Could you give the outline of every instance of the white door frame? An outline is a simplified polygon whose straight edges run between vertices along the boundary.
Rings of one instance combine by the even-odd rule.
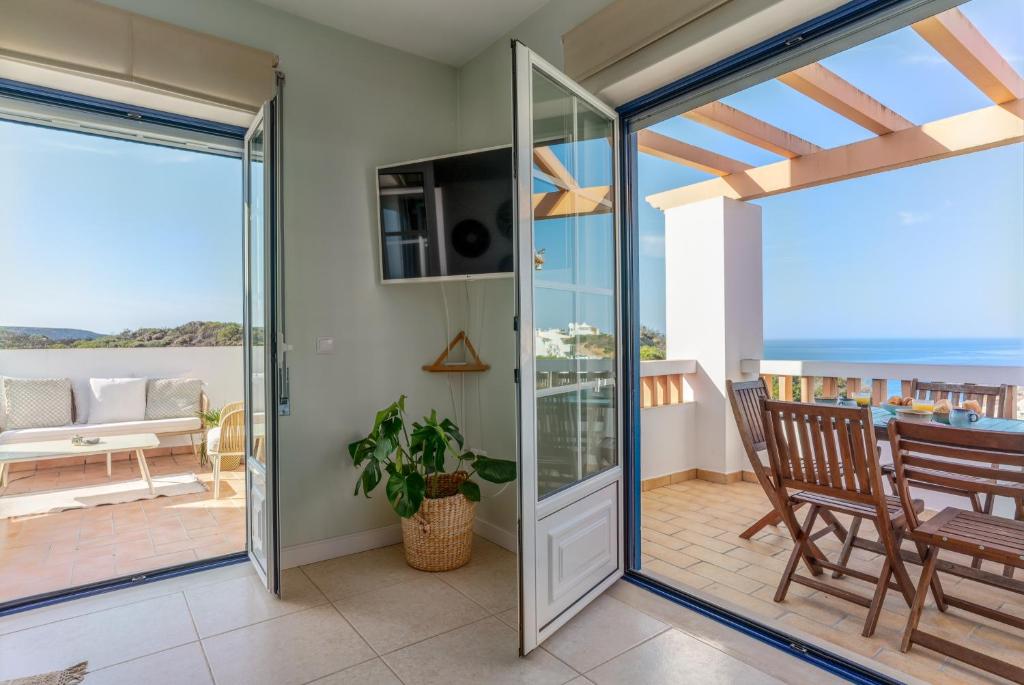
[[[247,549],[250,562],[270,592],[280,596],[280,550],[277,475],[277,417],[282,406],[280,399],[285,391],[282,368],[284,346],[279,344],[283,325],[282,274],[279,252],[282,234],[280,184],[281,86],[279,77],[277,93],[261,107],[245,136],[243,152],[244,252],[243,346],[246,419],[245,461],[246,477],[245,481]],[[254,269],[262,271],[264,294],[263,386],[264,428],[263,445],[264,463],[260,464],[252,450],[254,432],[251,329],[252,319],[251,276]],[[249,140],[261,127],[264,138],[262,239],[264,243],[263,264],[252,264],[251,243],[251,192]],[[253,499],[251,495],[255,476],[263,480],[263,504],[258,521],[261,531],[255,531]],[[255,533],[260,536],[264,562],[254,554],[253,543]]]
[[[518,346],[517,401],[519,477],[520,654],[527,654],[569,620],[624,574],[623,486],[623,368],[621,314],[622,309],[621,232],[620,128],[617,113],[518,41],[513,43],[514,142],[517,231],[515,276]],[[615,241],[616,409],[616,466],[538,501],[534,320],[533,296],[534,258],[532,186],[533,172],[533,126],[532,79],[536,69],[613,121],[612,155],[615,192],[613,227]],[[616,568],[552,620],[541,626],[537,608],[541,582],[536,565],[539,521],[611,485],[617,488]]]

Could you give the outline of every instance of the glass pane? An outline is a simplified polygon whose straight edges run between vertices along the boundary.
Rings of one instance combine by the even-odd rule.
[[[570,290],[543,288],[535,288],[535,328],[536,386],[537,390],[573,386],[577,383],[577,366],[575,356],[575,294]]]
[[[533,73],[533,227],[534,267],[533,307],[535,328],[538,484],[539,499],[617,465],[617,412],[615,393],[617,353],[616,274],[614,121],[536,69]]]
[[[577,323],[574,327],[576,336],[576,352],[581,382],[604,381],[614,381],[616,364],[616,340],[615,297],[610,294],[581,293],[578,297],[579,305]]]
[[[558,283],[570,284],[574,282],[576,265],[575,221],[563,218],[550,218],[535,221],[534,228],[535,262],[535,278],[537,282]]]
[[[616,437],[617,433],[617,413],[615,388],[614,384],[603,384],[596,390],[583,390],[581,394],[581,444],[583,452],[582,472],[584,477],[590,476],[615,466],[617,462]]]
[[[580,480],[579,453],[579,393],[575,388],[563,393],[537,397],[537,466],[539,495],[542,497]]]
[[[265,458],[261,428],[265,420],[265,249],[264,130],[260,128],[254,132],[249,142],[249,253],[248,257],[249,271],[249,320],[251,347],[249,351],[250,357],[251,438],[250,453],[264,464]]]

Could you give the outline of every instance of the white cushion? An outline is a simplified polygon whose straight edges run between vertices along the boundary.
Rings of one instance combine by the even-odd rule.
[[[72,408],[71,383],[69,379],[29,379],[5,377],[2,384],[5,412],[4,427],[11,429],[24,429],[67,425],[72,422]]]
[[[88,378],[71,378],[72,390],[75,412],[75,424],[81,424],[88,423],[89,399],[91,395]]]
[[[169,433],[198,432],[202,430],[202,422],[198,417],[188,418],[81,425],[75,424],[59,427],[7,430],[0,433],[0,444],[9,444],[51,440],[69,439],[76,434],[85,437],[102,437],[143,433],[164,434]]]
[[[145,416],[146,420],[189,417],[196,416],[200,410],[200,398],[202,390],[202,381],[195,379],[150,379],[147,386]]]
[[[145,420],[146,404],[146,392],[147,380],[143,378],[90,378],[89,424],[97,424],[140,421]]]
[[[210,452],[217,452],[219,448],[220,437],[221,433],[221,429],[219,426],[208,430],[206,435],[207,451]]]

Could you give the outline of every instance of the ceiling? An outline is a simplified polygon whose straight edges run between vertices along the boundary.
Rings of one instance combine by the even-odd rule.
[[[547,0],[256,0],[261,3],[322,24],[404,51],[454,66],[461,66],[546,4]]]

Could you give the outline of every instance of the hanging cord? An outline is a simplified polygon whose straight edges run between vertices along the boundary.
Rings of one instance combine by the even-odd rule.
[[[477,406],[478,440],[482,445],[484,440],[483,420],[481,384],[481,378],[479,373],[475,378]],[[486,285],[484,282],[479,289],[477,300],[480,304],[479,316],[477,320],[481,323],[480,338],[482,340],[485,333],[483,304],[486,292]]]
[[[449,305],[444,282],[440,283],[445,315],[445,333],[444,348],[446,349],[451,339],[450,326],[450,318]],[[452,412],[456,415],[455,422],[460,423],[457,404],[455,398],[453,385],[451,381],[451,374],[447,373],[445,375],[449,391],[450,400],[452,405]]]
[[[472,315],[469,296],[469,282],[467,279],[464,283],[464,301],[467,321],[466,324],[467,338],[474,341],[472,325]],[[465,374],[463,373],[460,378],[462,419],[463,424],[467,436],[469,433],[469,421],[465,411],[466,393]]]

